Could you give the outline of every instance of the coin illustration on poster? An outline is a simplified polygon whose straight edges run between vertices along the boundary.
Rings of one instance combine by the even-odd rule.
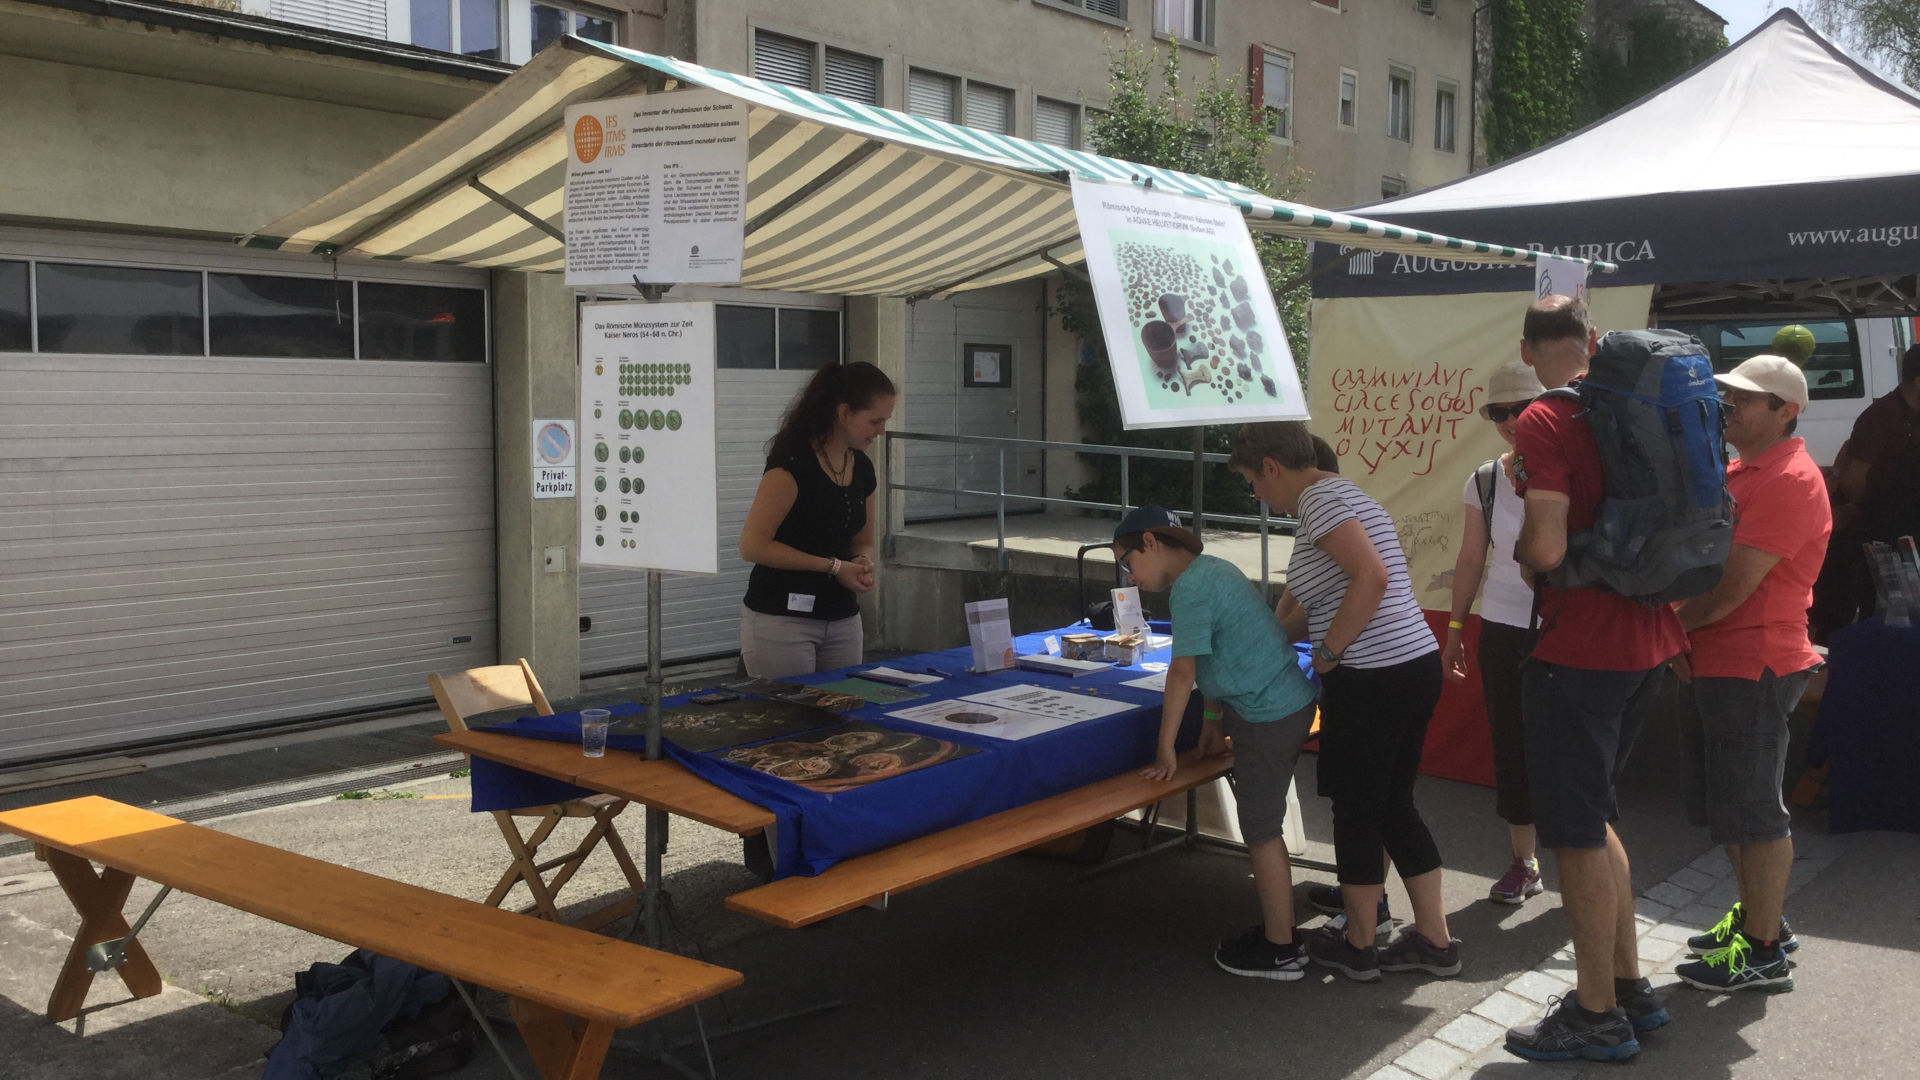
[[[718,572],[717,482],[714,307],[711,303],[615,303],[582,304],[579,335],[581,361],[579,433],[582,468],[579,564],[712,574]]]

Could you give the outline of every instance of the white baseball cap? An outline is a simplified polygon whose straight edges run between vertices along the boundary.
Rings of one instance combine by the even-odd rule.
[[[1792,360],[1779,355],[1759,354],[1746,360],[1729,372],[1715,376],[1716,381],[1725,386],[1752,392],[1770,394],[1805,409],[1810,401],[1805,374]]]

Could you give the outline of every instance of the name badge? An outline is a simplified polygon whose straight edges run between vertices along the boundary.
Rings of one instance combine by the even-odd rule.
[[[795,612],[810,613],[814,611],[816,598],[814,594],[790,593],[787,602],[787,610]]]

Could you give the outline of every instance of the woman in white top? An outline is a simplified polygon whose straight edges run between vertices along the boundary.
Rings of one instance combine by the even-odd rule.
[[[1511,462],[1517,418],[1544,390],[1530,366],[1516,359],[1492,372],[1482,416],[1491,422],[1510,449],[1476,469],[1464,488],[1464,533],[1453,574],[1452,607],[1442,661],[1446,678],[1459,684],[1467,679],[1468,667],[1464,638],[1464,623],[1485,578],[1476,653],[1493,748],[1497,814],[1509,824],[1512,858],[1507,872],[1489,890],[1490,901],[1514,905],[1542,892],[1526,770],[1524,734],[1521,721],[1520,664],[1532,650],[1535,636],[1532,626],[1534,594],[1513,554],[1524,515],[1522,500],[1513,486]]]
[[[1229,462],[1271,508],[1299,518],[1285,588],[1276,612],[1291,639],[1314,642],[1314,666],[1322,680],[1320,750],[1317,768],[1320,793],[1332,801],[1335,851],[1345,921],[1308,941],[1309,957],[1359,980],[1378,980],[1381,971],[1424,971],[1446,977],[1460,972],[1459,946],[1451,940],[1442,903],[1440,854],[1412,799],[1427,726],[1442,687],[1438,647],[1412,592],[1395,526],[1383,508],[1349,480],[1317,466],[1313,436],[1298,421],[1243,425]],[[1375,947],[1378,906],[1384,894],[1383,849],[1401,876],[1413,903],[1416,924],[1383,950]]]

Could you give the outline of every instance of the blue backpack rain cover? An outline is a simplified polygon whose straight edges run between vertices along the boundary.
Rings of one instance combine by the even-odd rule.
[[[1567,559],[1546,578],[1559,588],[1603,587],[1653,606],[1705,593],[1719,581],[1733,540],[1732,505],[1726,489],[1726,460],[1718,392],[1706,348],[1695,337],[1673,330],[1650,329],[1609,333],[1601,339],[1587,377],[1574,386],[1547,391],[1547,396],[1570,397],[1579,402],[1599,449],[1605,489],[1593,528],[1569,536]]]

